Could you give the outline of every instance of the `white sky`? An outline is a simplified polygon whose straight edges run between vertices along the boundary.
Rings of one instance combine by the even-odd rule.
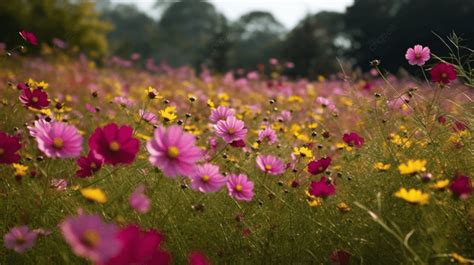
[[[354,0],[210,0],[216,7],[221,12],[230,20],[235,20],[242,15],[250,11],[258,10],[271,12],[287,29],[290,29],[296,25],[307,13],[316,13],[323,10],[344,12],[347,6],[351,5]],[[113,3],[134,3],[140,9],[144,11],[151,16],[156,18],[159,13],[157,10],[153,10],[152,7],[156,0],[112,0]]]

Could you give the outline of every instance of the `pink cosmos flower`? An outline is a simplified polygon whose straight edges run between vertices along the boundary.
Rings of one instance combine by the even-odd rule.
[[[241,174],[237,175],[233,174],[228,177],[227,183],[228,193],[229,195],[237,200],[247,201],[251,201],[254,195],[253,188],[254,190],[254,183],[248,179],[247,175]]]
[[[114,123],[112,123],[105,126],[97,128],[90,137],[88,143],[90,148],[99,159],[103,159],[104,163],[113,165],[122,164],[132,164],[139,150],[140,141],[133,137],[133,129],[126,125],[119,127]]]
[[[454,180],[452,180],[449,186],[449,188],[457,198],[463,199],[467,199],[474,190],[470,179],[468,176],[459,175],[461,176],[457,176]]]
[[[209,265],[211,264],[205,256],[205,255],[200,252],[194,251],[188,254],[188,265]]]
[[[80,169],[76,172],[76,176],[83,178],[91,176],[101,168],[103,163],[103,160],[97,157],[94,153],[95,152],[89,152],[87,156],[83,156],[79,158],[76,162]]]
[[[37,233],[30,231],[27,226],[18,226],[20,227],[15,227],[11,229],[8,233],[4,235],[4,245],[7,249],[11,249],[19,253],[21,253],[34,246],[37,238]]]
[[[139,213],[146,213],[149,211],[150,207],[151,201],[148,196],[145,195],[145,186],[141,183],[130,196],[129,199],[129,204],[133,209]]]
[[[20,95],[19,98],[20,102],[26,107],[30,107],[36,109],[41,109],[46,108],[49,104],[48,94],[42,89],[38,88],[32,90],[29,88],[27,88],[22,90]]]
[[[137,225],[130,225],[120,230],[117,237],[122,246],[121,250],[114,256],[105,263],[105,265],[114,265],[147,264],[166,265],[171,263],[171,255],[160,247],[165,237],[157,231],[153,230],[145,231],[141,230]]]
[[[243,140],[246,136],[247,132],[247,128],[244,128],[245,125],[243,121],[239,120],[233,116],[229,116],[225,121],[221,120],[217,122],[216,134],[228,143],[239,140]]]
[[[309,193],[314,196],[317,197],[327,197],[333,195],[335,192],[335,187],[332,183],[328,182],[327,178],[324,176],[322,177],[321,177],[320,181],[312,181],[310,185]]]
[[[19,141],[19,137],[17,136],[9,136],[9,135],[5,133],[0,131],[0,164],[8,164],[17,163],[20,159],[20,155],[16,153],[21,149],[21,145]]]
[[[220,174],[218,166],[208,163],[200,166],[197,166],[196,171],[190,178],[191,180],[191,188],[198,191],[207,193],[208,192],[215,192],[219,190],[219,189],[226,184],[226,179]]]
[[[256,157],[256,162],[258,166],[262,171],[272,175],[279,175],[285,171],[285,163],[278,158],[274,156],[270,155],[260,155]]]
[[[323,97],[319,96],[318,98],[317,96],[316,102],[322,106],[323,108],[327,108],[332,111],[337,111],[337,109],[335,105],[330,99]]]
[[[408,48],[406,52],[405,57],[408,61],[410,65],[414,65],[423,66],[430,58],[430,50],[428,47],[424,47],[420,45],[415,45],[414,48]]]
[[[146,145],[146,149],[150,154],[149,161],[155,166],[162,170],[165,176],[172,177],[179,175],[190,176],[194,174],[196,166],[196,162],[202,157],[202,151],[195,144],[195,138],[192,134],[184,132],[180,126],[176,125],[173,125],[168,128],[161,126],[154,131],[154,138],[148,141]]]
[[[457,78],[457,74],[455,69],[453,65],[445,63],[438,63],[431,69],[430,74],[432,81],[436,83],[449,84],[449,83]]]
[[[334,250],[336,251],[332,252],[330,256],[331,264],[336,265],[348,265],[350,264],[351,254],[343,250]]]
[[[58,191],[65,191],[68,185],[68,183],[66,179],[52,179],[50,183],[50,187],[57,190]]]
[[[30,135],[36,138],[38,144],[38,148],[49,157],[54,158],[71,158],[78,157],[82,150],[82,137],[75,126],[67,124],[63,122],[52,121],[49,123],[43,120],[39,120],[34,123],[35,127],[28,127],[30,131]]]
[[[324,172],[330,165],[332,161],[331,157],[324,157],[318,160],[314,160],[308,163],[307,168],[308,172],[309,172],[314,175],[316,175]]]
[[[129,98],[125,97],[115,97],[114,100],[114,102],[118,104],[123,107],[130,107],[134,104],[133,103]]]
[[[235,111],[234,110],[224,106],[218,106],[217,108],[212,110],[209,118],[212,123],[216,123],[221,120],[223,120],[225,121],[228,117],[233,116],[234,116]]]
[[[158,119],[156,115],[154,113],[150,112],[146,112],[145,110],[141,109],[139,111],[139,117],[143,120],[151,124],[156,124],[158,123]]]
[[[99,216],[95,215],[80,215],[73,217],[69,217],[60,224],[61,231],[64,238],[76,255],[86,258],[96,263],[104,263],[119,253],[123,243],[117,239],[118,234],[117,227],[113,224],[108,224],[103,222]]]
[[[19,33],[22,38],[31,44],[37,46],[38,44],[37,38],[36,37],[34,33],[23,30],[24,31],[20,31]]]
[[[356,148],[360,148],[364,143],[365,142],[363,137],[359,136],[357,133],[353,132],[349,133],[345,133],[343,136],[343,140],[347,145],[351,146],[355,146]]]
[[[260,131],[258,135],[258,140],[264,142],[262,141],[267,141],[270,145],[278,141],[276,133],[274,130],[268,127],[263,130]]]

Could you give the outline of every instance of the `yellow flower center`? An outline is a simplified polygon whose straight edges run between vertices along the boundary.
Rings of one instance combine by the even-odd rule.
[[[415,56],[416,59],[420,59],[421,58],[421,54],[417,53]]]
[[[116,152],[120,150],[120,144],[116,141],[112,141],[109,145],[109,149],[114,152]]]
[[[97,232],[93,230],[86,230],[82,236],[81,241],[83,244],[91,248],[97,246],[97,244],[101,241]]]
[[[5,152],[6,151],[2,148],[0,148],[0,155],[3,155]]]
[[[204,182],[208,182],[210,178],[208,175],[205,175],[201,177],[201,180]]]
[[[233,135],[235,133],[235,129],[233,128],[229,128],[228,130],[228,134]]]
[[[20,235],[16,237],[15,240],[15,244],[17,245],[21,245],[25,243],[26,241],[24,237]]]
[[[90,164],[90,166],[92,169],[96,169],[97,168],[97,164],[93,162]]]
[[[441,76],[442,78],[446,78],[447,76],[447,74],[446,73],[442,73]]]
[[[265,170],[267,170],[268,171],[272,169],[272,166],[270,165],[265,165]]]
[[[36,103],[37,102],[39,101],[38,97],[32,97],[32,102]]]
[[[167,153],[169,158],[175,158],[179,156],[179,152],[180,153],[178,148],[174,146],[169,146],[171,147],[168,147]]]
[[[240,192],[244,189],[243,188],[241,184],[239,184],[235,186],[235,190],[239,192]]]
[[[63,140],[61,138],[57,137],[53,139],[53,146],[55,149],[59,149],[63,148],[64,144]]]

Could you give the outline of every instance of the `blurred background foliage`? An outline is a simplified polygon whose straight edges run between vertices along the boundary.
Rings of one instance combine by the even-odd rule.
[[[379,58],[387,70],[394,72],[406,64],[404,57],[406,49],[418,43],[429,46],[434,53],[446,53],[446,49],[433,32],[443,36],[455,32],[465,39],[465,46],[474,47],[474,32],[471,27],[474,14],[474,1],[458,0],[357,0],[342,13],[324,11],[316,14],[308,14],[292,29],[286,29],[271,13],[256,10],[243,15],[235,21],[230,21],[209,2],[194,0],[184,0],[177,2],[158,0],[155,6],[156,12],[161,14],[158,19],[153,19],[133,5],[125,4],[113,4],[108,0],[87,1],[83,0],[17,0],[13,1],[0,1],[0,40],[10,48],[23,43],[17,32],[23,29],[34,32],[42,42],[51,43],[52,39],[57,38],[68,43],[70,50],[81,51],[98,60],[114,55],[126,60],[133,59],[143,62],[150,58],[157,62],[165,62],[172,66],[189,65],[198,70],[204,66],[218,73],[240,68],[251,70],[259,69],[258,65],[267,63],[270,58],[277,58],[282,62],[294,62],[294,68],[287,70],[287,74],[294,77],[316,77],[316,75],[333,73],[340,70],[340,62],[366,70],[370,68],[369,61]]]

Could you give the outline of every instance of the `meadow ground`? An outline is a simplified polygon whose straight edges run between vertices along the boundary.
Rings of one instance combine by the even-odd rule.
[[[0,264],[125,264],[153,257],[154,264],[186,264],[205,260],[213,264],[421,264],[472,263],[474,244],[474,209],[470,179],[474,171],[474,143],[471,131],[474,121],[474,90],[464,85],[461,76],[444,84],[431,78],[423,80],[386,74],[375,65],[371,72],[363,75],[346,72],[314,81],[285,79],[278,63],[269,66],[272,70],[271,78],[257,72],[214,75],[205,71],[198,76],[186,68],[160,68],[160,74],[138,68],[113,65],[99,67],[85,58],[75,60],[60,56],[28,58],[3,57],[0,66],[0,151],[0,233],[2,237]],[[212,165],[220,167],[218,172],[211,171]]]

